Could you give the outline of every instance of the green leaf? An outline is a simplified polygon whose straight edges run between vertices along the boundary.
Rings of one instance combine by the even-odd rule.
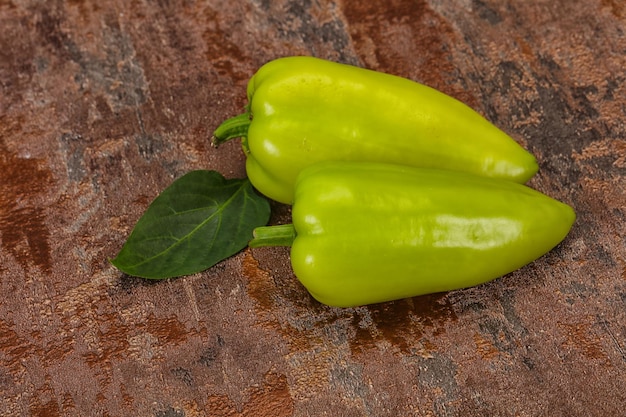
[[[256,193],[248,179],[236,179],[226,180],[219,172],[199,170],[190,172],[174,182],[155,199],[138,222],[118,255],[111,263],[125,273],[143,278],[160,279],[185,275],[203,271],[243,249],[252,238],[254,228],[267,224],[270,213],[269,201]]]

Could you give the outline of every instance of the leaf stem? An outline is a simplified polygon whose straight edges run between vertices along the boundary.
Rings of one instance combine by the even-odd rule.
[[[254,238],[249,243],[249,247],[254,248],[258,247],[279,246],[291,246],[296,236],[296,232],[293,224],[284,224],[286,225],[266,226],[258,227],[254,229],[253,234]]]
[[[251,113],[246,112],[226,120],[221,124],[217,128],[214,132],[212,138],[212,144],[216,147],[225,142],[234,138],[241,137],[246,137],[251,120]]]

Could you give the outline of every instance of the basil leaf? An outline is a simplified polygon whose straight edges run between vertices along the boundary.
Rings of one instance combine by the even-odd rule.
[[[248,179],[237,179],[227,180],[216,171],[199,170],[190,172],[174,182],[155,199],[137,223],[117,257],[110,262],[126,274],[145,278],[158,279],[168,278],[200,272],[243,249],[252,238],[252,232],[255,227],[267,224],[270,213],[269,201],[256,193]]]

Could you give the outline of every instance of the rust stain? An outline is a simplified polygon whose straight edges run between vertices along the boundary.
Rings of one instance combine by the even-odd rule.
[[[252,255],[251,250],[246,250],[242,264],[243,274],[249,279],[248,288],[248,292],[256,301],[262,310],[269,311],[276,307],[275,302],[272,295],[275,291],[275,287],[270,274],[266,271],[260,268],[259,263]]]
[[[246,390],[249,396],[249,400],[240,407],[232,400],[228,396],[222,395],[217,395],[209,396],[207,403],[207,407],[208,415],[219,417],[249,417],[253,416],[264,417],[289,417],[294,415],[294,402],[290,394],[286,376],[272,372],[268,372],[265,376],[262,386],[251,387]]]
[[[2,347],[3,361],[3,365],[9,368],[11,372],[16,373],[21,366],[21,360],[32,355],[35,351],[34,346],[24,339],[14,330],[12,325],[0,318],[0,346]]]
[[[518,45],[519,45],[520,51],[525,58],[529,61],[535,60],[534,59],[535,55],[533,50],[531,46],[523,37],[519,36],[515,36],[515,40]]]
[[[70,335],[64,334],[60,334],[58,338],[46,341],[39,331],[34,331],[27,334],[18,333],[15,328],[15,324],[10,323],[0,318],[0,351],[4,359],[2,363],[13,375],[17,374],[23,366],[22,361],[27,358],[36,357],[47,365],[60,362],[74,351],[74,341]]]
[[[599,360],[608,364],[609,360],[608,356],[604,350],[601,341],[594,335],[590,329],[591,325],[587,323],[577,323],[571,324],[563,323],[559,323],[559,326],[565,331],[566,340],[562,344],[564,348],[570,347],[580,351],[586,358],[590,359]]]
[[[30,412],[31,416],[36,417],[59,417],[62,415],[58,403],[53,399],[43,404],[36,404],[30,407]]]
[[[38,206],[37,197],[45,193],[52,182],[52,173],[45,166],[45,161],[33,158],[31,159],[21,158],[6,149],[2,136],[6,135],[6,120],[0,119],[0,175],[0,236],[2,247],[10,253],[25,270],[35,265],[48,274],[52,269],[52,263],[49,240],[50,232],[46,224],[46,215],[44,207]]]
[[[251,75],[236,68],[237,63],[246,62],[245,55],[239,46],[230,40],[231,36],[231,30],[222,30],[220,15],[217,11],[209,7],[204,10],[203,16],[206,23],[202,26],[206,28],[202,36],[206,49],[205,57],[212,65],[219,74],[224,76],[233,77],[237,84],[246,81]]]
[[[76,409],[76,405],[72,396],[71,393],[67,392],[63,395],[62,403],[61,404],[61,408],[67,416],[67,414],[71,414],[67,412],[69,411],[73,411]]]
[[[63,359],[64,355],[72,351],[72,344],[65,338],[61,338],[48,343],[43,340],[39,332],[31,332],[29,337],[22,335],[15,330],[15,325],[0,318],[0,351],[3,359],[1,364],[14,379],[24,370],[24,361],[36,358],[47,366]],[[60,405],[66,410],[74,404],[71,398],[64,398],[61,405],[55,399],[55,393],[51,385],[47,383],[36,389],[29,406],[30,415],[40,417],[52,417],[61,416]],[[41,398],[51,399],[42,403]],[[54,354],[60,350],[64,354]]]
[[[476,345],[477,352],[482,358],[487,360],[496,357],[501,353],[495,345],[488,340],[483,337],[478,333],[474,333],[473,338]]]
[[[119,388],[123,404],[126,408],[127,408],[131,409],[134,403],[134,398],[124,383],[120,383],[120,384]]]
[[[477,104],[476,98],[462,88],[453,86],[456,70],[450,57],[450,53],[454,40],[454,30],[448,23],[432,10],[426,1],[392,0],[383,8],[375,2],[342,2],[342,7],[355,49],[369,67],[375,69],[414,79],[445,92],[473,107]]]
[[[417,346],[417,342],[427,333],[431,333],[436,336],[445,332],[444,323],[457,320],[457,315],[445,293],[439,293],[374,305],[366,306],[366,315],[355,314],[353,321],[353,326],[356,330],[355,336],[350,342],[352,353],[357,355],[366,351],[381,342],[386,342],[403,353],[409,353]],[[365,315],[371,317],[371,324],[363,320]],[[429,342],[425,341],[425,347],[433,345]]]
[[[606,7],[610,9],[612,14],[616,17],[620,18],[624,17],[624,11],[626,8],[626,4],[621,0],[601,0],[602,7]]]
[[[162,318],[156,317],[153,313],[147,317],[144,325],[139,326],[140,329],[148,332],[159,339],[160,344],[166,345],[175,344],[183,344],[193,332],[188,331],[184,325],[176,317]]]

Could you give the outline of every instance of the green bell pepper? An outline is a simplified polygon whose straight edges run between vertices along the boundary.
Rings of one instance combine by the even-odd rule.
[[[293,225],[258,227],[249,247],[291,245],[291,262],[295,275],[316,299],[325,304],[344,307],[362,305],[474,286],[491,280],[515,270],[545,254],[565,238],[574,222],[575,214],[571,207],[520,184],[456,172],[376,163],[326,162],[303,169],[297,180],[292,214]]]
[[[213,142],[217,144],[236,137],[242,137],[248,177],[260,192],[277,201],[290,204],[293,200],[293,188],[298,173],[305,167],[317,162],[332,160],[379,162],[462,171],[522,183],[534,176],[538,168],[535,158],[507,135],[465,104],[432,88],[400,77],[310,57],[287,57],[272,61],[261,67],[248,83],[247,95],[249,102],[246,113],[225,121],[214,131]]]

